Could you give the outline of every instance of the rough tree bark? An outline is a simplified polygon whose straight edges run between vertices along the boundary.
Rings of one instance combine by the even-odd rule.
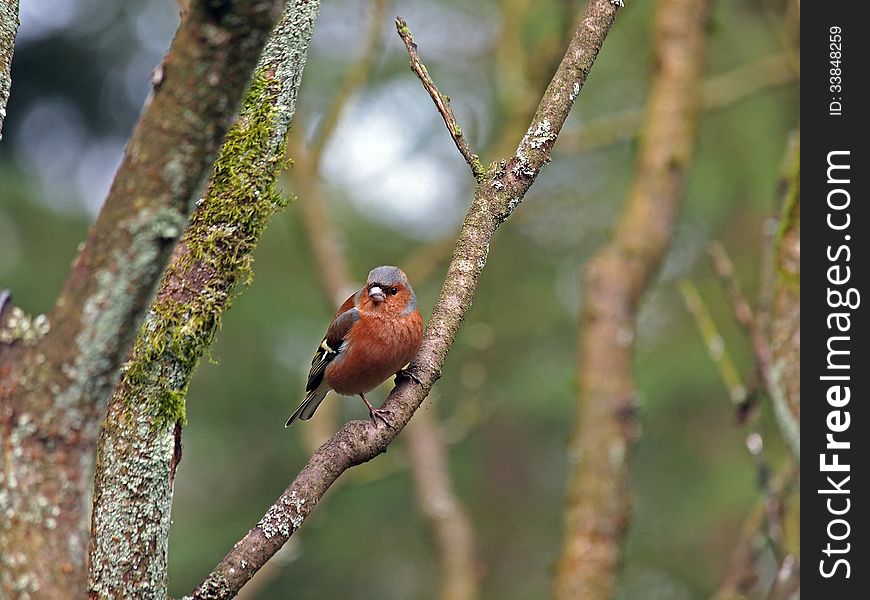
[[[175,470],[181,455],[180,436],[184,419],[184,402],[191,375],[216,332],[222,315],[230,305],[239,285],[251,279],[251,254],[272,214],[285,203],[274,190],[275,179],[284,165],[285,145],[309,42],[320,5],[316,1],[298,0],[289,3],[263,52],[242,109],[219,154],[204,198],[200,201],[189,226],[173,254],[156,297],[150,307],[112,400],[99,439],[94,491],[88,587],[91,598],[134,596],[138,598],[165,598],[170,512]]]
[[[570,477],[565,515],[565,539],[554,582],[554,597],[558,600],[607,600],[612,599],[621,546],[629,521],[628,458],[636,434],[635,411],[635,385],[633,370],[637,310],[644,292],[655,276],[670,244],[692,152],[700,103],[700,87],[710,0],[658,0],[654,20],[654,75],[633,180],[612,240],[597,253],[585,268],[579,347],[579,389],[577,419],[569,451],[574,463]]]
[[[2,132],[3,124],[6,114],[6,109],[11,90],[11,66],[14,50],[14,44],[19,24],[19,0],[0,0],[0,140],[2,140]]]
[[[421,349],[409,367],[410,378],[400,379],[383,406],[391,412],[391,429],[368,421],[350,421],[316,452],[295,479],[254,528],[238,542],[192,594],[193,598],[228,598],[233,596],[299,528],[329,488],[343,472],[382,453],[406,425],[440,376],[442,367],[461,323],[470,305],[487,257],[490,241],[498,228],[518,206],[550,156],[550,151],[609,31],[620,3],[609,0],[591,0],[578,24],[564,57],[543,96],[531,124],[513,156],[494,163],[483,173],[462,226],[441,292],[428,323]]]
[[[0,594],[54,598],[79,597],[84,588],[86,549],[85,518],[95,437],[105,403],[116,382],[118,369],[168,256],[180,233],[216,151],[282,4],[276,0],[248,2],[193,2],[183,18],[167,57],[153,75],[154,91],[128,144],[125,155],[97,221],[93,226],[48,320],[51,330],[35,339],[21,338],[0,343],[0,447],[3,454],[0,491]]]

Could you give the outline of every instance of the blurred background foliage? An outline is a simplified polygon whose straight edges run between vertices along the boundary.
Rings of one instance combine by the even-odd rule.
[[[475,530],[484,599],[545,598],[560,543],[568,438],[575,407],[579,269],[610,231],[628,184],[636,142],[629,136],[606,144],[581,144],[583,131],[642,110],[650,74],[650,2],[633,1],[621,12],[548,165],[516,214],[497,235],[475,302],[425,410],[436,412],[450,449],[450,464],[459,496],[467,505]],[[788,132],[798,124],[798,76],[784,59],[776,73],[731,81],[719,91],[747,93],[705,113],[677,237],[660,279],[641,310],[637,367],[643,431],[633,462],[635,510],[619,592],[621,600],[703,598],[716,590],[747,511],[760,496],[757,461],[746,450],[747,427],[741,425],[675,284],[685,276],[696,282],[744,376],[752,369],[749,349],[703,252],[713,238],[725,241],[751,298],[757,293],[763,221],[775,205],[777,175]],[[536,102],[562,51],[561,36],[581,3],[559,0],[446,1],[402,0],[391,3],[368,82],[350,98],[320,163],[325,201],[357,280],[378,263],[407,266],[425,315],[432,308],[449,255],[440,239],[452,237],[471,197],[472,179],[425,93],[407,66],[407,56],[391,24],[396,13],[407,19],[438,86],[449,94],[464,131],[485,162],[502,158],[484,150],[520,140],[523,130],[511,131],[511,113]],[[0,150],[0,287],[12,288],[17,304],[34,313],[47,312],[103,199],[157,67],[177,24],[178,5],[168,0],[135,3],[23,1],[9,109]],[[183,458],[177,479],[170,553],[170,589],[173,596],[188,592],[257,520],[307,459],[302,423],[286,431],[281,425],[300,399],[310,358],[334,309],[320,290],[295,203],[274,220],[256,253],[255,282],[236,302],[190,389]],[[258,598],[333,598],[436,598],[437,573],[427,531],[416,507],[400,439],[387,454],[351,472],[279,556],[281,566],[258,584]],[[309,138],[364,44],[371,5],[359,0],[337,0],[324,3],[304,77],[294,135]],[[709,78],[785,54],[783,25],[775,2],[717,2],[710,33]],[[754,427],[764,436],[764,460],[776,466],[786,453],[765,405]],[[366,417],[360,400],[330,396],[342,419]],[[294,192],[292,171],[284,183],[287,195]],[[371,395],[382,401],[386,388]]]

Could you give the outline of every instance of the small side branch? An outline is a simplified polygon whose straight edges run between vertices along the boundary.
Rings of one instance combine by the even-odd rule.
[[[765,391],[770,398],[775,392],[775,384],[773,380],[771,347],[766,333],[760,326],[760,320],[751,307],[749,302],[744,294],[736,277],[733,263],[723,245],[717,241],[709,246],[708,251],[714,271],[726,290],[734,316],[748,334],[752,348],[756,367]]]
[[[425,89],[429,94],[442,117],[457,148],[470,167],[473,175],[478,182],[484,178],[484,168],[478,156],[472,152],[453,113],[450,103],[450,98],[439,91],[421,60],[415,43],[407,23],[400,17],[396,17],[396,23],[397,31],[407,49],[410,59],[410,67],[416,73]]]

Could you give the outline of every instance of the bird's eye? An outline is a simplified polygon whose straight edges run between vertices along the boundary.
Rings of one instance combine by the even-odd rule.
[[[398,292],[398,288],[394,287],[393,287],[389,289],[390,296],[391,295],[396,295]]]

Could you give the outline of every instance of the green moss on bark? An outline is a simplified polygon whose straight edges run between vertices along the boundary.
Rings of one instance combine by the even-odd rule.
[[[217,159],[205,201],[201,201],[163,279],[160,290],[147,315],[126,371],[125,386],[137,392],[127,399],[142,398],[157,430],[175,422],[185,423],[185,398],[191,375],[219,327],[222,314],[229,308],[240,284],[248,284],[251,278],[252,252],[272,215],[288,203],[275,190],[275,181],[284,164],[284,145],[274,152],[270,149],[275,116],[278,84],[269,71],[261,70],[253,80],[238,121],[231,129]]]

